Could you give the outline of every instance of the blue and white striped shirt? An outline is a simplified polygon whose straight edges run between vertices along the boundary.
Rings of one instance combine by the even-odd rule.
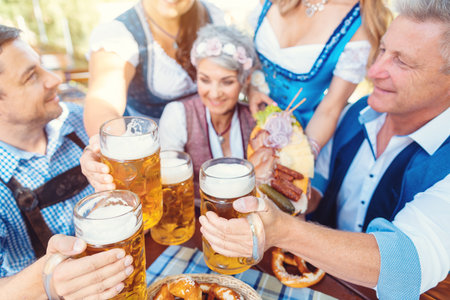
[[[66,171],[79,164],[79,159],[82,153],[82,149],[65,136],[74,131],[85,144],[88,144],[88,137],[84,131],[82,108],[74,103],[61,103],[63,110],[62,114],[56,119],[49,122],[45,128],[48,140],[46,155],[27,152],[19,149],[0,141],[0,175],[3,182],[8,182],[13,175],[23,186],[34,190],[54,177]],[[35,261],[36,257],[30,240],[28,236],[26,226],[12,193],[6,186],[0,183],[0,277],[10,276],[20,271]],[[45,208],[41,212],[52,233],[58,234],[74,235],[73,214],[73,206],[82,198],[94,192],[93,188],[89,185],[81,193],[70,199]]]

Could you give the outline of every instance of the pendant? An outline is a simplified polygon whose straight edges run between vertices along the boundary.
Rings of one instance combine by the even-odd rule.
[[[313,17],[313,14],[314,16],[316,10],[312,7],[308,7],[306,10],[306,15],[309,17]]]
[[[173,47],[176,51],[178,49],[178,45],[176,41],[174,41],[173,46]]]
[[[225,140],[223,136],[218,136],[219,143],[222,144],[223,144]]]

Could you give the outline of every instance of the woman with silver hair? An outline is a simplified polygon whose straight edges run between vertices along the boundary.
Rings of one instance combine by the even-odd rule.
[[[233,27],[208,25],[200,29],[191,51],[191,60],[197,71],[198,97],[183,101],[169,103],[164,110],[160,120],[161,149],[185,151],[191,155],[194,167],[195,178],[198,184],[198,174],[201,164],[209,159],[226,156],[245,158],[248,141],[251,131],[255,124],[247,106],[242,104],[238,103],[240,93],[246,90],[246,86],[256,61],[256,56],[251,39]]]
[[[172,102],[166,105],[159,123],[161,150],[175,150],[187,152],[192,158],[195,176],[196,193],[198,197],[198,173],[202,163],[213,158],[228,156],[245,158],[249,137],[255,123],[249,111],[248,106],[238,103],[240,93],[246,90],[249,79],[257,60],[252,40],[235,28],[215,25],[207,25],[200,30],[191,50],[191,61],[196,70],[198,94],[190,99]],[[86,151],[81,158],[81,164],[83,172],[97,191],[103,190],[114,189],[112,176],[108,174],[108,168],[98,160],[99,146],[98,140],[92,138],[89,146],[92,151]]]

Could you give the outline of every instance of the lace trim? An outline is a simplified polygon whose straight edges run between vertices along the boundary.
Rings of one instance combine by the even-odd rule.
[[[333,74],[340,77],[345,80],[356,84],[362,81],[366,73],[366,68],[371,46],[368,41],[357,41],[348,43],[340,57],[333,72]]]

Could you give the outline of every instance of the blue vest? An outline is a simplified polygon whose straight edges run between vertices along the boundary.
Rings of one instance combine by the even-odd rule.
[[[381,217],[391,222],[397,213],[404,207],[407,202],[412,201],[415,195],[426,190],[449,174],[450,170],[450,138],[449,136],[436,152],[431,156],[416,143],[412,143],[399,153],[391,163],[380,180],[372,196],[363,225],[363,231],[367,230],[367,226],[374,218]],[[345,115],[334,135],[330,164],[329,181],[328,186],[317,209],[309,218],[329,227],[336,228],[337,220],[337,196],[345,176],[365,137],[365,131],[363,126],[358,120],[360,111],[367,106],[367,97],[364,97],[352,106]]]
[[[127,97],[127,106],[140,113],[153,118],[160,118],[165,105],[171,101],[184,99],[196,94],[197,90],[191,91],[186,91],[186,93],[178,98],[169,99],[163,95],[156,95],[156,93],[151,91],[147,83],[148,76],[152,77],[155,75],[153,71],[154,61],[154,56],[151,50],[149,56],[148,47],[149,43],[148,41],[136,10],[140,6],[135,6],[117,17],[116,19],[124,24],[127,29],[133,36],[139,47],[139,59],[138,64],[136,67],[135,74],[128,88]],[[125,115],[130,114],[126,110]],[[150,70],[148,69],[149,63],[150,60]]]
[[[347,44],[361,25],[361,20],[359,3],[357,3],[346,16],[335,30],[325,45],[321,53],[308,73],[299,74],[291,72],[276,64],[270,61],[270,57],[266,57],[257,51],[270,91],[269,95],[282,109],[286,108],[300,88],[304,88],[296,101],[297,104],[303,98],[307,99],[294,113],[295,116],[304,128],[305,128],[323,97],[331,82],[333,76],[333,72],[340,56]],[[254,35],[255,38],[268,10],[272,4],[269,0],[266,0],[263,6]]]

